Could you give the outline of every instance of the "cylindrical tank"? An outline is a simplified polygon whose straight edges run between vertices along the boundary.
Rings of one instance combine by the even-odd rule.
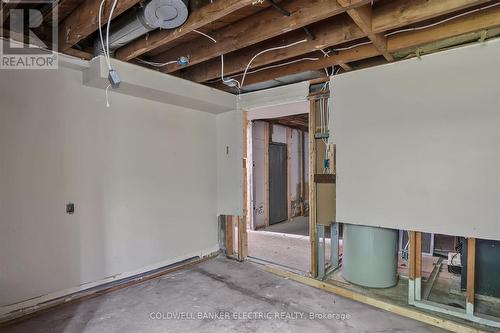
[[[362,286],[374,288],[386,288],[394,286],[397,282],[397,252],[398,232],[397,230],[349,224],[344,224],[343,239],[342,274],[347,281]]]

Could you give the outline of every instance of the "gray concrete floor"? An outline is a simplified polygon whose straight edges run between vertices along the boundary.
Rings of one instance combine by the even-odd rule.
[[[328,293],[293,281],[281,278],[264,271],[260,266],[248,262],[242,263],[221,258],[217,258],[191,268],[158,278],[91,299],[51,310],[9,327],[0,330],[4,332],[218,332],[430,332],[444,332],[443,330]],[[271,316],[282,313],[289,316],[293,313],[299,313],[308,318],[310,313],[336,315],[345,314],[343,319],[300,319],[299,315],[295,314],[296,318],[254,320],[244,318],[223,320],[201,319],[151,319],[150,315],[160,313],[160,317],[182,312],[195,317],[199,314],[221,312],[231,316],[236,315],[243,316],[249,312],[265,313]]]
[[[281,233],[286,233],[290,234],[308,236],[309,234],[309,217],[299,216],[289,220],[268,226],[258,230],[261,231],[267,231]]]

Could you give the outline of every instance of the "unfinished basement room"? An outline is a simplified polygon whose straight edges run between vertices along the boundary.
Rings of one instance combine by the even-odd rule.
[[[475,333],[500,332],[500,0],[0,0],[0,332],[219,332]]]

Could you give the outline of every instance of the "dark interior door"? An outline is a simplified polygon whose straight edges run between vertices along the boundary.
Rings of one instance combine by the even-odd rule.
[[[287,203],[287,148],[286,144],[278,143],[270,143],[269,148],[269,208],[270,206],[269,214],[269,223],[273,224],[287,220],[288,216]]]

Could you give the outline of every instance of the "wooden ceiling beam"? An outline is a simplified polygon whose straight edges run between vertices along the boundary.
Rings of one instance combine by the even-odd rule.
[[[375,33],[382,33],[390,30],[422,21],[433,18],[437,12],[443,15],[484,3],[488,2],[488,0],[413,0],[409,1],[404,1],[390,2],[376,9],[377,15],[372,18],[372,31]]]
[[[416,47],[448,38],[458,36],[463,34],[475,32],[500,26],[500,5],[489,9],[464,16],[433,27],[421,30],[403,33],[388,37],[388,49],[391,53],[407,48]]]
[[[351,21],[348,17],[340,19],[316,28],[310,27],[316,38],[279,51],[263,53],[252,62],[252,68],[254,68],[309,53],[314,50],[319,50],[329,46],[335,45],[361,38],[365,36],[363,32],[355,25]],[[264,50],[281,45],[287,45],[293,42],[298,41],[306,37],[305,33],[300,29],[289,33],[281,37],[271,39],[249,48],[239,50],[225,57],[224,62],[224,75],[229,75],[244,71],[248,63],[254,55]],[[183,78],[197,82],[204,82],[221,76],[221,63],[219,58],[216,58],[184,70],[182,74]]]
[[[388,37],[387,46],[389,52],[393,53],[403,49],[414,48],[436,41],[482,30],[500,27],[500,5],[495,7],[458,18],[454,20],[423,30],[406,32],[394,35]],[[340,52],[327,58],[322,58],[316,61],[306,61],[285,66],[273,68],[256,73],[248,75],[245,81],[246,85],[268,81],[282,76],[294,74],[306,71],[317,70],[339,64],[340,62],[347,63],[375,57],[381,54],[374,45],[369,44],[356,47],[352,49]],[[239,76],[234,76],[237,80]]]
[[[256,0],[218,0],[192,12],[186,22],[181,26],[173,30],[156,30],[150,33],[146,36],[141,37],[116,51],[116,58],[127,61],[137,57],[158,47],[162,46],[198,29],[231,14],[244,7],[252,4]]]
[[[175,47],[153,58],[157,62],[165,62],[174,60],[187,55],[190,59],[189,67],[193,65],[260,42],[290,31],[306,26],[335,15],[345,12],[346,8],[342,7],[334,0],[296,0],[282,5],[291,15],[285,16],[273,8],[269,8],[212,33],[212,37],[216,39],[217,44],[202,36],[196,40]],[[162,72],[169,73],[180,69],[180,65],[172,64],[162,68]],[[351,8],[365,4],[370,0],[351,0]]]
[[[59,50],[64,51],[70,48],[81,40],[87,37],[98,29],[98,17],[101,0],[86,0],[74,10],[59,25]],[[119,0],[112,17],[114,18],[137,4],[140,0]],[[109,13],[114,0],[106,0],[103,9],[102,22],[103,26],[107,22]]]
[[[345,72],[353,70],[352,69],[352,67],[348,64],[344,62],[340,61],[338,61],[338,64]]]
[[[247,75],[245,81],[245,85],[249,85],[267,81],[284,76],[309,71],[321,70],[338,64],[339,61],[345,63],[355,61],[380,55],[380,53],[375,46],[371,44],[367,44],[349,50],[341,51],[337,54],[322,58],[316,61],[304,61],[284,66],[264,70],[254,74]],[[241,75],[232,77],[239,79]]]
[[[392,55],[388,53],[387,48],[387,40],[385,36],[381,33],[373,33],[372,28],[372,8],[370,4],[369,4],[356,8],[347,10],[348,14],[356,24],[366,35],[370,40],[377,48],[387,61],[393,61],[394,59]],[[344,7],[349,7],[349,0],[336,0]]]
[[[262,54],[253,61],[251,68],[255,68],[306,54],[324,47],[333,46],[349,40],[360,38],[366,35],[353,21],[343,19],[313,30],[316,35],[316,40],[299,44],[292,47]],[[409,23],[417,19],[425,19],[440,16],[458,8],[464,8],[466,2],[470,7],[484,1],[471,0],[465,1],[460,0],[458,6],[456,1],[440,0],[438,7],[434,1],[427,1],[429,7],[424,7],[420,0],[414,3],[424,12],[419,17],[413,9],[413,3],[406,0],[391,2],[394,13],[388,13],[386,7],[372,11],[367,5],[356,8],[358,16],[363,17],[371,16],[371,18],[358,19],[359,23],[366,32],[371,32],[374,39],[380,41],[375,43],[382,55],[384,50],[387,58],[391,55],[387,50],[387,41],[385,36],[372,32],[373,22],[378,20],[378,16],[383,17],[390,15],[396,16],[402,13],[402,8],[409,12]],[[300,38],[302,31],[298,30],[293,33],[288,33],[282,41],[277,38],[256,45],[251,48],[242,49],[232,53],[225,57],[224,75],[230,75],[244,71],[247,64],[254,55],[267,48],[278,45],[285,45]],[[181,77],[197,82],[204,82],[221,76],[221,68],[220,59],[216,58],[184,70]],[[401,20],[395,20],[393,26],[387,26],[388,29],[398,28]]]
[[[55,24],[52,21],[53,11],[57,9],[57,21],[60,22],[64,20],[68,16],[79,6],[86,0],[59,0],[51,9],[45,13],[43,18],[45,22],[51,26]]]

